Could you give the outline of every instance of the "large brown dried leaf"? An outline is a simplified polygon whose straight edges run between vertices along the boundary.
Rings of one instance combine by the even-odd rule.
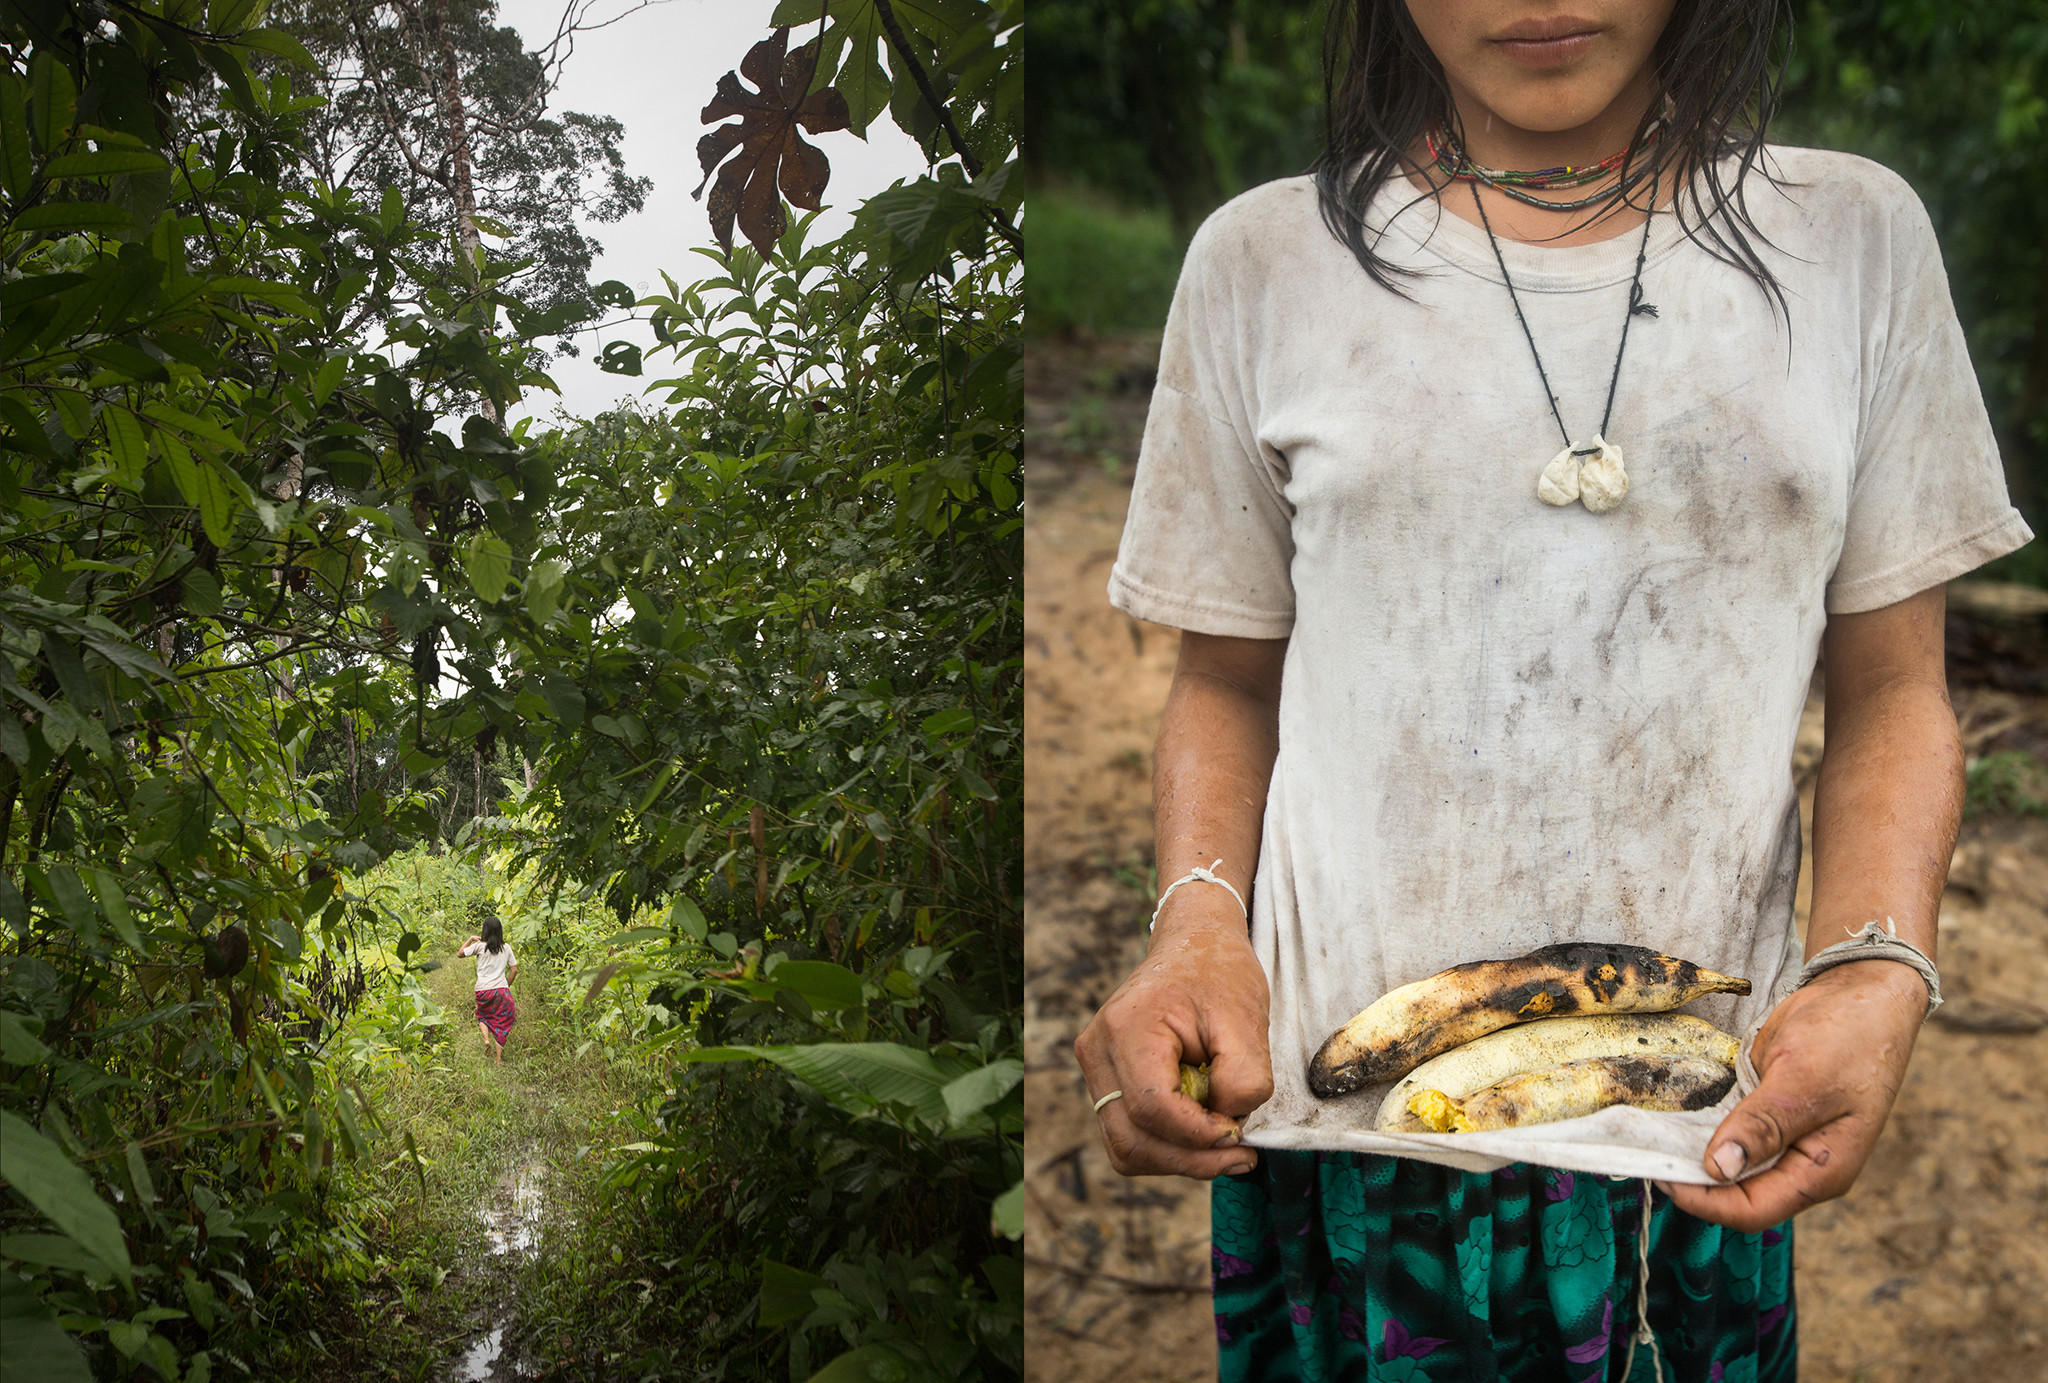
[[[717,173],[707,208],[715,236],[730,250],[734,223],[759,252],[766,257],[787,226],[780,199],[807,210],[818,209],[831,172],[825,153],[803,139],[800,130],[816,134],[848,128],[850,112],[841,93],[829,87],[809,92],[818,52],[815,40],[785,54],[787,29],[778,29],[748,52],[737,73],[725,73],[700,118],[707,124],[737,116],[737,122],[722,125],[703,136],[697,150],[707,183]],[[742,75],[758,89],[749,91],[741,80]],[[703,181],[692,195],[702,195]]]

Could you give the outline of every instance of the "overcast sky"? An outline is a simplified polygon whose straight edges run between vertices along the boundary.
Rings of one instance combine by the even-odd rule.
[[[749,47],[768,35],[774,0],[665,0],[599,31],[580,34],[550,109],[610,115],[624,124],[623,154],[628,173],[653,179],[644,210],[617,223],[585,227],[605,248],[591,277],[622,280],[642,294],[659,286],[663,270],[683,284],[712,275],[716,267],[690,248],[714,245],[703,203],[689,197],[702,175],[694,151],[706,128],[699,117],[722,73],[737,68]],[[871,126],[865,143],[842,131],[814,139],[832,162],[826,211],[817,228],[827,239],[843,230],[859,202],[925,166],[915,143],[884,116]],[[550,421],[559,407],[585,418],[639,394],[649,380],[667,374],[668,354],[648,361],[649,374],[636,379],[606,374],[593,363],[603,339],[580,338],[581,357],[558,362],[548,371],[562,389],[560,401],[543,390],[530,394],[512,409],[511,420],[528,415]],[[499,23],[517,29],[528,49],[543,47],[552,36],[563,12],[563,0],[499,0]],[[649,349],[654,338],[642,323],[611,334]],[[607,18],[629,8],[635,0],[601,0],[591,20]],[[793,32],[793,44],[815,32],[814,27]]]

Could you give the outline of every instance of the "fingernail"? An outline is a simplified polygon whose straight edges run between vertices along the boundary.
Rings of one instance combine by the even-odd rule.
[[[1212,1148],[1221,1149],[1236,1145],[1240,1141],[1241,1135],[1240,1131],[1236,1129],[1230,1129],[1212,1143]]]
[[[1722,1145],[1713,1152],[1712,1160],[1723,1181],[1733,1181],[1742,1173],[1746,1162],[1746,1156],[1740,1145],[1730,1142]]]
[[[1668,1197],[1674,1194],[1672,1184],[1662,1181],[1656,1181],[1652,1183],[1658,1192]]]
[[[1245,1175],[1252,1171],[1256,1164],[1256,1159],[1246,1159],[1232,1164],[1225,1171],[1230,1175]]]

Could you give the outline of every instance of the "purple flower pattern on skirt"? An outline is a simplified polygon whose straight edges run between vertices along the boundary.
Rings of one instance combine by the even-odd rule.
[[[1443,1339],[1424,1336],[1412,1336],[1398,1318],[1389,1317],[1385,1323],[1383,1341],[1386,1361],[1391,1362],[1399,1358],[1423,1358],[1449,1341]]]
[[[1613,1300],[1605,1297],[1602,1323],[1597,1334],[1584,1342],[1566,1349],[1565,1356],[1570,1363],[1587,1364],[1604,1357],[1608,1353],[1614,1313]]]

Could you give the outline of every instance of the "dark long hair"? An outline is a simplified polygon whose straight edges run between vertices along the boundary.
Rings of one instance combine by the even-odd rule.
[[[1757,163],[1780,91],[1782,61],[1793,32],[1790,0],[1679,0],[1652,56],[1663,101],[1653,100],[1631,143],[1657,172],[1672,166],[1693,170],[1694,206],[1683,195],[1673,202],[1682,230],[1715,257],[1748,273],[1783,311],[1785,295],[1752,241],[1764,241],[1743,201],[1746,178]],[[1325,150],[1314,169],[1322,218],[1376,283],[1400,293],[1394,275],[1409,272],[1379,257],[1365,211],[1384,183],[1401,175],[1405,155],[1434,120],[1456,118],[1443,71],[1413,23],[1406,0],[1331,0],[1325,39]],[[1643,147],[1642,138],[1660,113],[1666,120],[1657,140]],[[1736,158],[1732,177],[1725,176],[1721,161]],[[1620,175],[1627,180],[1637,170],[1625,162]],[[1434,167],[1425,170],[1433,183],[1441,175]]]
[[[504,946],[502,923],[496,915],[487,915],[480,927],[480,936],[488,951],[495,956]]]

